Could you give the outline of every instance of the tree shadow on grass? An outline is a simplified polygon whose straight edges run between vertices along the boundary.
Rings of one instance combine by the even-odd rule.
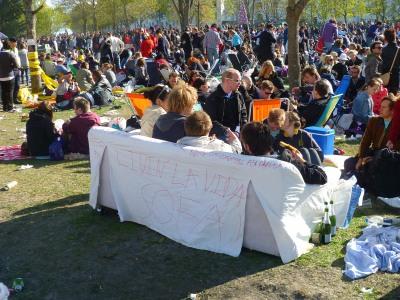
[[[0,259],[0,277],[9,287],[15,277],[23,277],[27,288],[20,294],[16,294],[15,299],[184,299],[190,293],[196,293],[232,280],[278,266],[282,264],[279,258],[244,249],[238,258],[185,247],[143,226],[130,222],[120,223],[116,213],[102,215],[95,213],[87,204],[68,206],[81,202],[89,196],[86,194],[65,198],[14,213],[17,218],[1,223],[0,231],[0,248],[2,252]]]
[[[387,294],[381,297],[380,299],[383,300],[396,300],[400,299],[400,286],[396,288]]]
[[[59,161],[46,160],[30,159],[25,159],[23,160],[5,161],[1,161],[0,163],[4,165],[15,165],[16,167],[15,171],[17,171],[20,166],[29,164],[33,166],[33,169],[38,169],[51,166],[58,165],[64,165],[63,168],[68,169],[85,169],[83,170],[77,170],[72,172],[79,173],[90,173],[90,161],[86,159],[80,160],[69,161],[65,160]]]

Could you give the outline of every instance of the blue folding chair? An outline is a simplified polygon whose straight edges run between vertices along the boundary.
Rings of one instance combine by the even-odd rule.
[[[341,98],[344,96],[341,94],[337,95],[333,95],[329,100],[326,106],[324,111],[317,122],[314,126],[319,127],[324,127],[327,122],[331,116],[340,98]]]
[[[335,92],[335,95],[339,95],[340,94],[342,95],[339,100],[337,104],[337,108],[339,114],[342,109],[344,100],[344,97],[350,85],[351,80],[351,76],[349,75],[344,75],[340,83]]]

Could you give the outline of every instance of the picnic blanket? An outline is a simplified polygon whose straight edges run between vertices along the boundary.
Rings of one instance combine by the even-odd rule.
[[[30,157],[22,155],[21,152],[21,145],[15,145],[11,146],[0,146],[0,161],[9,161],[16,160],[29,159]]]
[[[356,279],[368,276],[378,271],[385,271],[395,273],[400,271],[400,228],[392,226],[390,227],[378,227],[377,225],[373,224],[363,230],[363,235],[357,239],[353,239],[346,245],[345,266],[344,274],[351,279]]]

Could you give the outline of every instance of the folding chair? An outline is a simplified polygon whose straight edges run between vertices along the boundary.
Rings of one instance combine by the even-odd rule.
[[[281,100],[279,99],[254,99],[251,103],[249,109],[249,122],[252,121],[261,122],[268,117],[269,113],[272,109],[279,108],[280,108],[281,104]],[[252,115],[252,119],[251,121],[251,117]]]
[[[340,94],[342,95],[337,104],[337,107],[339,113],[342,109],[344,100],[344,97],[350,85],[351,80],[351,76],[349,75],[344,75],[340,83],[335,92],[335,95],[339,95]]]
[[[152,102],[148,99],[145,98],[143,94],[131,93],[126,93],[126,96],[129,101],[128,102],[129,105],[132,111],[137,117],[141,118],[143,115],[146,109],[152,106]]]
[[[331,116],[338,103],[339,99],[343,96],[343,94],[339,94],[337,95],[333,95],[329,100],[326,106],[324,111],[317,122],[314,126],[319,127],[324,127],[327,122]]]
[[[228,54],[229,61],[232,63],[233,68],[239,71],[239,72],[243,72],[243,69],[241,65],[237,55],[235,53],[232,53]]]
[[[237,56],[239,60],[240,64],[242,67],[242,69],[247,66],[248,67],[249,67],[251,66],[251,62],[248,56],[241,50],[239,50],[237,54]]]

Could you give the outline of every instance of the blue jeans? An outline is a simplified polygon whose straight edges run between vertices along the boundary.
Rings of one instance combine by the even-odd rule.
[[[113,52],[113,60],[115,67],[117,70],[121,69],[120,58],[119,54],[117,53],[119,52]]]
[[[333,45],[333,42],[324,42],[324,47],[323,52],[325,53],[329,53]]]
[[[29,83],[29,68],[22,68],[21,71],[21,80],[23,84],[25,81],[27,86]]]
[[[207,57],[210,64],[210,66],[212,66],[215,60],[219,58],[218,52],[217,48],[207,48]]]
[[[14,84],[13,97],[13,101],[16,105],[18,103],[18,99],[17,98],[20,87],[20,80],[21,74],[20,70],[16,70],[18,71],[14,71]]]

